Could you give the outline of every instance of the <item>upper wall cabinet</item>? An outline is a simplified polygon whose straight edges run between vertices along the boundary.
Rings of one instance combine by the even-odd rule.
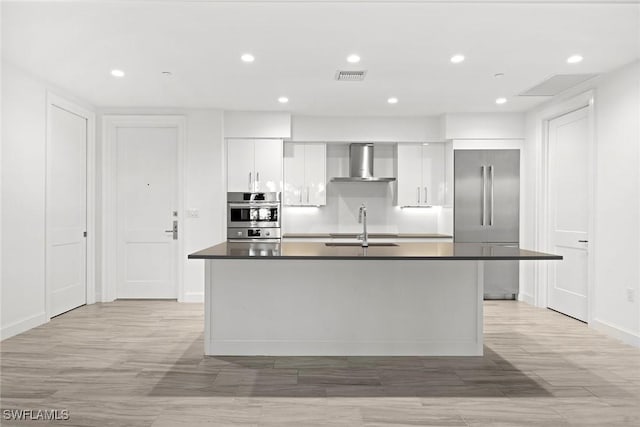
[[[282,156],[283,144],[281,139],[227,139],[227,186],[229,192],[282,192]]]
[[[397,187],[398,206],[432,206],[444,204],[445,186],[445,156],[444,143],[430,143],[428,144],[398,144]]]
[[[317,206],[326,205],[326,144],[312,143],[284,143],[284,205],[291,206]]]

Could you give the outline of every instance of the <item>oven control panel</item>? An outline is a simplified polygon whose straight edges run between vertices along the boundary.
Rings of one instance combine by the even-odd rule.
[[[248,239],[280,239],[280,228],[228,228],[227,238],[235,240]]]

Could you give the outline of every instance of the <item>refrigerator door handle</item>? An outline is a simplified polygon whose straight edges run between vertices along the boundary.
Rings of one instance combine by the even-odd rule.
[[[484,166],[481,166],[482,176],[482,199],[481,204],[482,202],[481,221],[481,225],[485,227],[486,219],[486,214],[485,210],[486,204],[486,166],[482,165]]]
[[[494,225],[494,174],[495,170],[493,165],[489,165],[490,177],[491,181],[490,194],[490,210],[491,208],[490,214],[489,225],[492,226]]]

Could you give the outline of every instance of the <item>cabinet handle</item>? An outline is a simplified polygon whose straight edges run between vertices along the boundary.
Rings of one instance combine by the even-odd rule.
[[[309,188],[308,185],[306,189],[307,191],[307,204],[309,204],[310,200]]]
[[[248,190],[250,191],[254,190],[252,188],[252,174],[250,171],[249,173]]]
[[[417,203],[420,204],[420,187],[417,187]]]
[[[578,240],[578,242],[583,243],[588,243],[588,240]]]
[[[256,182],[260,182],[260,177],[259,172],[256,172]]]
[[[424,190],[424,203],[428,203],[427,191],[427,187],[425,185]]]
[[[303,191],[301,187],[299,190],[299,202],[301,205],[302,201],[302,193]]]

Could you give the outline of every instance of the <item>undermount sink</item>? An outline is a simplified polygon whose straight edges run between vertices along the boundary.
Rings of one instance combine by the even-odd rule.
[[[353,247],[362,246],[362,243],[358,242],[328,242],[330,243],[325,243],[325,246],[346,246]],[[389,242],[369,242],[368,246],[370,247],[375,246],[399,246],[395,243]]]

